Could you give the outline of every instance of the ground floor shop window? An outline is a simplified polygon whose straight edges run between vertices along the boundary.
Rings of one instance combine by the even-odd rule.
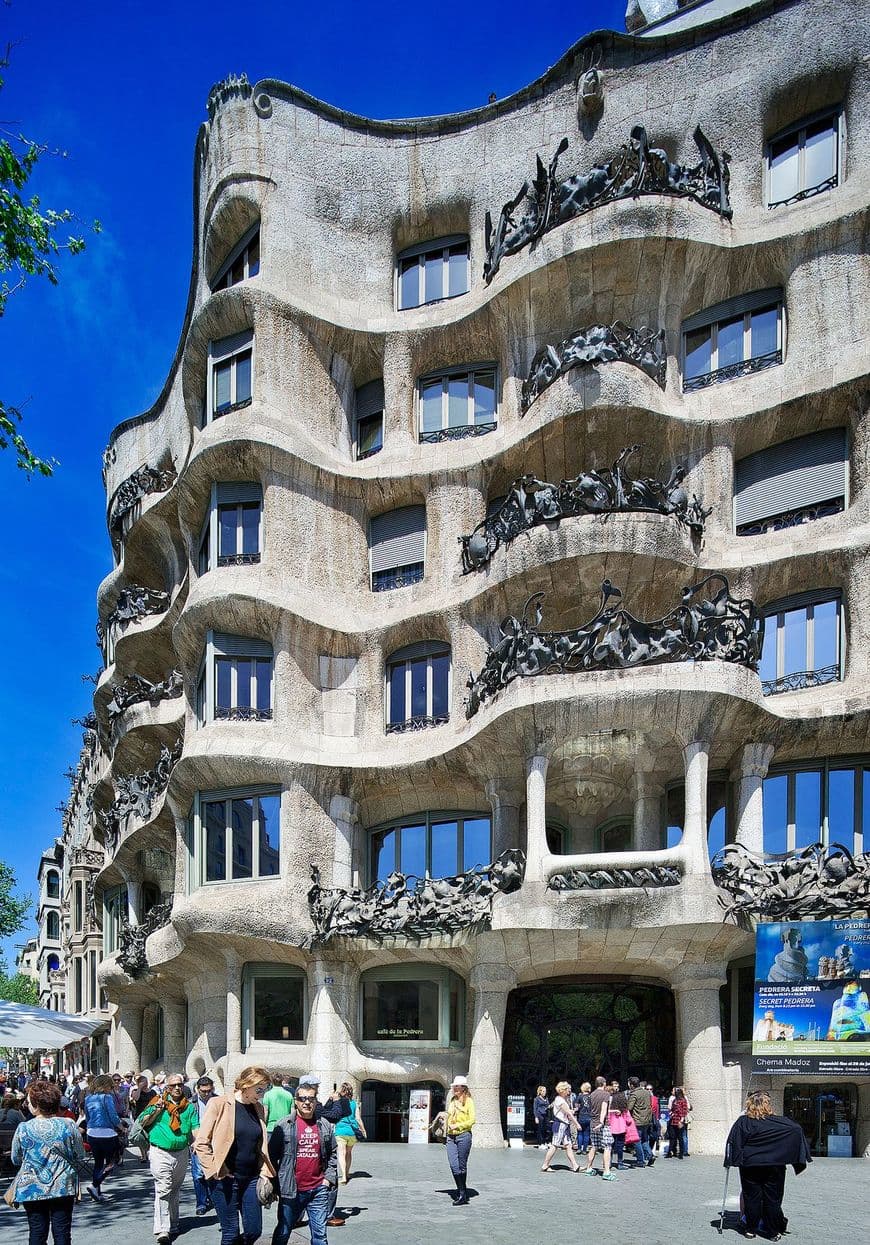
[[[361,1099],[361,1111],[368,1138],[380,1142],[408,1142],[408,1129],[409,1107],[412,1094],[420,1090],[429,1091],[430,1120],[445,1107],[445,1089],[435,1081],[416,1082],[412,1085],[404,1084],[392,1084],[376,1081],[367,1081],[362,1084]]]
[[[828,1157],[853,1157],[855,1153],[855,1140],[858,1095],[856,1085],[849,1083],[835,1084],[791,1084],[784,1088],[784,1115],[801,1125],[806,1135],[813,1155]]]
[[[363,976],[361,988],[361,1029],[363,1042],[380,1043],[407,1043],[445,1046],[460,1044],[464,1004],[463,982],[449,970],[421,965],[371,971]]]
[[[306,979],[303,971],[285,966],[246,966],[243,976],[243,1028],[246,1048],[253,1041],[280,1042],[301,1042],[305,1040],[306,1017]]]

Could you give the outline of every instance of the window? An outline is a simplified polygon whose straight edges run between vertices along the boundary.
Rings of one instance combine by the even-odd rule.
[[[449,718],[450,680],[450,648],[442,643],[433,641],[409,646],[396,652],[387,660],[386,729],[388,733],[420,729],[445,723]]]
[[[60,967],[60,962],[59,958],[56,954],[52,954],[47,957],[47,968],[50,973],[59,971]]]
[[[603,853],[619,853],[631,850],[633,833],[633,826],[631,820],[626,818],[616,818],[599,827],[597,832],[598,844],[598,850]]]
[[[53,941],[58,941],[60,937],[60,925],[59,914],[55,911],[48,911],[46,919],[46,939]]]
[[[200,537],[197,565],[198,573],[203,575],[214,567],[252,565],[260,562],[262,547],[263,505],[261,484],[252,482],[232,482],[213,485],[209,509]]]
[[[83,965],[81,957],[76,957],[74,961],[73,990],[73,1013],[77,1014],[82,1012],[83,1008]]]
[[[817,686],[841,679],[841,603],[839,594],[824,591],[804,594],[770,606],[765,610],[763,647],[759,670],[764,694],[768,695]]]
[[[88,1006],[88,1010],[96,1010],[98,1006],[97,967],[97,956],[96,951],[91,950],[88,954],[88,981],[89,985]]]
[[[305,975],[302,970],[282,965],[246,965],[243,972],[243,1013],[242,1018],[245,1049],[254,1041],[277,1042],[304,1042],[307,1023],[307,996]]]
[[[273,651],[270,643],[258,639],[208,632],[204,659],[197,682],[196,703],[198,721],[202,724],[217,720],[248,721],[266,721],[272,719],[272,693]]]
[[[126,886],[119,886],[106,891],[104,898],[103,941],[104,955],[111,955],[119,949],[121,928],[128,921],[128,896]]]
[[[856,856],[861,856],[870,839],[870,759],[833,758],[809,763],[773,767],[763,782],[763,821],[764,849],[767,854],[780,855],[820,842],[827,845],[840,844]]]
[[[546,836],[547,848],[550,853],[558,855],[566,853],[569,840],[569,831],[564,827],[555,823],[546,822]]]
[[[363,1041],[378,1043],[424,1043],[431,1046],[460,1046],[463,1040],[464,998],[464,982],[450,970],[423,964],[376,969],[363,974],[361,981],[361,1029]]]
[[[208,369],[208,396],[206,408],[206,424],[215,418],[250,405],[252,397],[253,331],[247,330],[231,337],[210,343]]]
[[[398,256],[398,294],[397,305],[400,310],[418,307],[467,293],[470,287],[469,239],[464,234],[431,241],[405,250]]]
[[[490,815],[474,813],[456,814],[433,812],[418,814],[373,830],[369,836],[369,875],[372,882],[385,881],[394,870],[413,877],[446,877],[458,875],[474,868],[488,865],[492,858]]]
[[[377,592],[408,586],[420,582],[424,574],[426,527],[425,506],[408,506],[371,518],[369,534],[371,586],[372,591]]]
[[[486,434],[496,429],[497,393],[496,385],[497,369],[495,364],[490,363],[475,366],[448,369],[422,378],[419,383],[420,438],[421,443],[432,443]]]
[[[215,278],[212,288],[213,292],[221,289],[230,287],[257,275],[260,269],[260,226],[258,222],[252,229],[248,231],[237,245]]]
[[[727,966],[727,982],[720,989],[720,1011],[722,1040],[724,1045],[740,1042],[751,1042],[753,1029],[754,1007],[755,968],[753,959],[749,958],[733,962]]]
[[[213,882],[235,881],[278,876],[280,869],[280,791],[273,789],[255,791],[197,795],[194,803],[193,830],[193,877],[195,886]]]
[[[707,842],[708,854],[711,859],[723,848],[729,836],[728,798],[729,782],[727,774],[711,771],[708,776],[706,797],[707,809]],[[662,846],[669,849],[681,844],[685,819],[685,790],[683,781],[668,784],[665,793],[665,813],[666,823]]]
[[[366,459],[378,453],[383,447],[384,404],[383,381],[378,379],[356,389],[355,416],[355,458],[359,461]]]
[[[77,880],[74,885],[74,929],[76,933],[81,932],[83,927],[83,883]]]
[[[59,874],[53,870],[49,870],[46,876],[46,894],[48,898],[57,899],[60,897],[60,883]]]
[[[782,291],[775,287],[718,304],[687,319],[682,326],[683,350],[683,392],[691,392],[722,381],[727,381],[783,362],[783,320]]]
[[[738,461],[735,466],[735,527],[738,535],[748,536],[795,526],[839,512],[847,506],[847,472],[848,454],[845,428],[836,428],[808,435],[767,448]]]
[[[808,119],[778,135],[768,143],[767,158],[767,200],[770,209],[803,200],[833,188],[838,184],[840,163],[839,144],[841,113],[837,111]]]

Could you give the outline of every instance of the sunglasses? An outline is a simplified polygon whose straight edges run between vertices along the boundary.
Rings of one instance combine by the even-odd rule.
[[[297,1103],[302,1103],[311,1104],[316,1102],[316,1096],[301,1095],[297,1095],[296,1100]]]

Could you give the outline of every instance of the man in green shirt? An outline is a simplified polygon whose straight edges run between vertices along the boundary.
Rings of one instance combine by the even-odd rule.
[[[150,1170],[155,1181],[154,1230],[158,1245],[168,1245],[179,1230],[179,1208],[180,1192],[188,1167],[189,1148],[199,1124],[197,1108],[187,1100],[183,1077],[179,1074],[171,1074],[167,1080],[166,1091],[142,1113],[143,1123],[148,1133],[150,1146],[149,1153]]]
[[[263,1105],[266,1112],[266,1122],[267,1132],[270,1134],[278,1122],[291,1114],[294,1104],[294,1098],[292,1092],[284,1087],[282,1077],[275,1074],[272,1078],[272,1084],[263,1097]]]

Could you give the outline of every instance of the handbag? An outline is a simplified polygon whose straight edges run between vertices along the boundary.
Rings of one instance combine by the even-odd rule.
[[[262,1175],[257,1179],[256,1192],[258,1203],[264,1207],[270,1207],[276,1197],[275,1187],[271,1177]]]
[[[358,1140],[366,1140],[366,1135],[355,1115],[351,1115],[349,1122],[355,1137]]]
[[[441,1143],[446,1142],[447,1131],[446,1116],[445,1112],[440,1112],[433,1120],[430,1126],[430,1131],[434,1141]]]
[[[15,1176],[3,1193],[3,1201],[11,1208],[19,1208],[20,1204],[15,1201],[15,1187],[17,1179],[17,1175]]]

